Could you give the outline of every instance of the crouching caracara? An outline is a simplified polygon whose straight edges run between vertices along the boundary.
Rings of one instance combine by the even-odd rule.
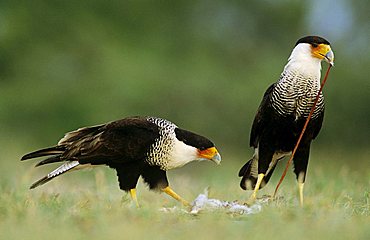
[[[209,139],[178,127],[169,121],[164,119],[153,117],[131,117],[92,127],[85,127],[68,133],[54,146],[29,153],[23,156],[21,160],[50,156],[40,162],[35,166],[58,162],[62,162],[63,164],[30,186],[32,189],[48,182],[54,178],[70,171],[93,165],[106,165],[116,170],[120,187],[123,191],[130,192],[133,201],[138,205],[136,194],[136,185],[140,175],[152,190],[160,190],[186,205],[189,203],[175,193],[169,186],[166,174],[167,170],[179,167],[196,160],[209,160],[219,164],[221,157],[214,145]]]
[[[290,154],[293,150],[313,105],[320,88],[321,61],[324,60],[333,66],[334,56],[328,41],[320,37],[314,36],[307,36],[298,40],[281,75],[279,80],[268,88],[265,93],[254,120],[250,136],[250,146],[254,148],[254,156],[239,170],[239,175],[242,179],[240,185],[245,190],[254,190],[249,202],[254,202],[258,190],[267,184],[279,160]],[[306,131],[293,159],[294,169],[298,183],[301,206],[303,203],[303,188],[306,176],[311,141],[318,135],[322,125],[324,114],[324,96],[320,94],[319,99]]]

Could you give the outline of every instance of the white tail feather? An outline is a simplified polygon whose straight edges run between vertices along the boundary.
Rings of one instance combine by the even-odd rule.
[[[52,178],[61,174],[72,169],[73,168],[79,165],[79,162],[77,161],[70,161],[72,162],[67,162],[60,166],[56,169],[51,172],[47,175],[48,178]]]

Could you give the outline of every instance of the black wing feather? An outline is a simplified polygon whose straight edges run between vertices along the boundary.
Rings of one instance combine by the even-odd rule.
[[[265,92],[263,98],[255,116],[251,131],[250,138],[250,146],[256,148],[258,144],[260,136],[261,136],[261,131],[263,130],[266,123],[266,120],[269,120],[268,116],[265,116],[268,114],[270,107],[271,109],[270,102],[270,98],[273,90],[275,86],[275,84],[273,84],[269,86],[269,87]]]
[[[323,123],[324,115],[324,110],[320,112],[318,117],[315,119],[311,120],[314,130],[313,128],[313,138],[311,139],[315,139],[319,133],[321,129]]]
[[[141,118],[129,118],[109,123],[98,130],[98,134],[93,136],[89,139],[82,141],[80,145],[71,147],[72,152],[74,147],[79,150],[75,154],[80,163],[101,164],[109,164],[113,162],[129,162],[144,159],[150,147],[159,136],[158,125],[149,122],[145,119]]]
[[[128,162],[141,160],[146,157],[146,153],[159,135],[158,125],[147,121],[146,118],[132,117],[97,126],[81,128],[75,131],[66,134],[59,142],[56,146],[36,151],[23,156],[21,160],[45,156],[56,155],[40,162],[37,166],[49,163],[61,161],[73,161],[77,160],[82,164],[105,164],[109,165],[115,162]]]
[[[54,147],[50,147],[42,149],[29,153],[25,155],[21,158],[22,162],[24,160],[46,156],[55,155],[63,153],[65,149],[64,146],[52,146]]]

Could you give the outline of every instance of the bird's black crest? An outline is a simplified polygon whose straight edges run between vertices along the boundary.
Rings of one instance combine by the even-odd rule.
[[[192,146],[198,149],[203,150],[212,147],[214,147],[214,144],[208,139],[202,136],[196,134],[189,131],[178,128],[175,129],[176,138],[181,141],[188,145]]]
[[[304,37],[298,40],[296,44],[297,46],[300,43],[306,43],[310,44],[314,46],[317,46],[319,44],[325,44],[330,45],[330,43],[325,39],[321,37],[317,36],[307,36],[305,37]]]

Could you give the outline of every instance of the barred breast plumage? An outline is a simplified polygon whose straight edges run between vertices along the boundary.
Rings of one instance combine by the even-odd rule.
[[[160,166],[160,169],[164,170],[168,170],[168,167],[171,155],[169,154],[173,151],[176,136],[175,133],[175,129],[177,126],[173,123],[164,119],[152,117],[148,117],[147,120],[155,124],[159,127],[159,138],[157,138],[155,142],[151,147],[148,153],[147,160],[148,164],[154,166]]]
[[[300,118],[306,118],[310,112],[320,87],[319,79],[315,77],[307,77],[293,71],[284,71],[281,75],[280,80],[276,83],[275,87],[272,92],[271,103],[272,107],[276,110],[276,112],[282,115],[294,115],[296,120]],[[324,98],[322,93],[321,93],[317,104],[314,112],[312,118],[316,118],[324,109]]]

